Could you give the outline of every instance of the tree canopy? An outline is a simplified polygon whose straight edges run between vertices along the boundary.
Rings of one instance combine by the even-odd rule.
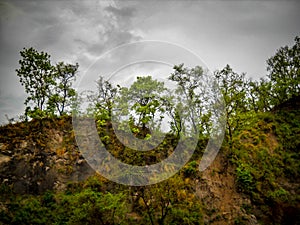
[[[289,99],[293,96],[300,95],[300,37],[296,36],[294,45],[290,47],[286,46],[280,48],[276,51],[275,55],[267,60],[267,64],[268,78],[270,82],[270,94],[272,97],[272,105],[277,105]]]
[[[38,52],[35,48],[25,48],[19,53],[23,59],[19,60],[20,68],[16,70],[18,78],[19,77],[21,85],[25,87],[25,91],[28,95],[24,103],[27,107],[24,115],[34,118],[35,117],[43,117],[49,115],[56,115],[54,114],[62,115],[68,111],[71,104],[71,100],[76,94],[75,90],[72,86],[72,82],[74,81],[79,65],[65,64],[64,62],[60,62],[55,65],[52,64],[50,58],[51,58],[49,54],[44,52]]]

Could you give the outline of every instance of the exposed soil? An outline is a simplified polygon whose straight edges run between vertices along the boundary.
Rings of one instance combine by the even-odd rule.
[[[256,217],[252,214],[246,212],[246,209],[251,206],[251,202],[249,198],[245,195],[238,192],[235,183],[234,171],[234,167],[226,161],[226,157],[221,151],[208,169],[203,172],[202,177],[197,188],[197,194],[201,199],[205,208],[204,209],[204,218],[205,224],[219,225],[224,224],[236,224],[239,222],[243,222],[243,224],[247,224],[251,225],[258,224]]]

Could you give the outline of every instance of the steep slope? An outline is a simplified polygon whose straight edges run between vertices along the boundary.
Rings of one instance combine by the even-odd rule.
[[[300,157],[299,153],[300,147],[300,124],[299,97],[295,97],[278,106],[271,112],[245,115],[244,123],[241,125],[239,130],[235,130],[232,148],[225,143],[216,159],[213,163],[202,175],[202,179],[198,187],[198,194],[202,199],[205,210],[205,217],[207,224],[299,224],[300,218]]]
[[[22,194],[38,194],[53,189],[58,190],[63,189],[67,182],[72,181],[76,181],[85,179],[94,172],[83,159],[76,146],[74,136],[72,130],[71,117],[63,117],[58,119],[51,119],[35,120],[25,123],[10,124],[0,128],[0,184],[5,184],[11,187],[15,193]]]
[[[84,192],[74,192],[77,196],[88,195],[94,195],[100,191],[110,196],[106,191],[116,192],[118,205],[123,200],[122,207],[131,209],[129,214],[133,220],[132,224],[145,223],[147,215],[143,210],[153,210],[147,203],[152,201],[158,211],[160,202],[150,194],[159,195],[161,199],[169,201],[165,210],[170,210],[167,219],[174,222],[179,219],[179,211],[184,217],[190,214],[182,209],[188,208],[183,205],[184,200],[195,193],[201,205],[194,206],[193,218],[188,218],[194,224],[299,224],[300,206],[300,124],[299,97],[295,97],[289,101],[277,107],[271,112],[244,115],[244,122],[239,129],[234,131],[232,148],[224,141],[223,146],[215,160],[209,168],[201,173],[196,171],[197,166],[193,162],[185,167],[178,178],[174,178],[169,185],[178,182],[182,187],[173,193],[172,198],[168,198],[162,193],[153,189],[147,194],[149,202],[137,197],[149,189],[134,192],[111,182],[102,181],[90,181],[81,183],[95,173],[86,162],[78,150],[75,140],[70,117],[64,117],[52,119],[34,120],[27,122],[6,125],[0,128],[0,214],[14,216],[14,212],[8,210],[15,209],[14,202],[10,199],[6,199],[7,187],[13,195],[21,195],[26,200],[30,194],[37,196],[38,201],[43,202],[47,191],[51,190],[55,193],[60,193],[53,202],[59,206],[63,203],[65,196],[79,185]],[[192,156],[196,161],[200,160],[201,149],[197,149],[198,155]],[[112,153],[126,157],[116,147]],[[95,194],[84,188],[96,188]],[[175,203],[181,205],[179,209],[173,208]],[[160,189],[169,190],[161,184]],[[173,200],[181,195],[182,200]],[[184,225],[186,220],[182,219],[180,223]],[[158,154],[159,159],[166,156]],[[44,196],[41,201],[39,196]],[[159,215],[157,210],[154,215]],[[195,201],[194,197],[189,197]]]

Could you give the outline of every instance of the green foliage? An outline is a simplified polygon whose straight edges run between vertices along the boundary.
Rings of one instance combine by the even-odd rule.
[[[90,107],[97,120],[104,122],[105,122],[111,119],[112,110],[114,105],[116,94],[118,93],[118,89],[114,87],[113,86],[109,81],[105,80],[103,76],[100,76],[98,80],[96,82],[97,87],[97,91],[95,93],[91,93],[87,96],[88,100],[91,104]]]
[[[267,72],[268,70],[267,78],[262,78],[258,81],[249,80],[247,87],[248,91],[247,92],[249,108],[257,112],[265,111],[269,111],[273,108],[281,104],[290,99],[294,96],[299,96],[300,92],[300,71],[299,67],[300,51],[300,39],[297,35],[295,38],[295,43],[292,47],[286,46],[282,47],[277,50],[274,56],[270,57],[267,61]]]
[[[91,177],[86,181],[79,183],[70,183],[64,192],[54,192],[48,191],[41,195],[34,196],[24,195],[6,199],[6,210],[0,209],[0,223],[8,224],[95,224],[194,224],[202,224],[202,206],[193,189],[194,183],[190,180],[188,181],[179,175],[176,176],[159,184],[143,187],[132,187],[118,186],[98,176]]]
[[[247,112],[248,108],[246,96],[247,96],[247,85],[244,73],[241,74],[235,73],[229,65],[225,65],[227,66],[223,69],[214,73],[215,77],[217,81],[223,95],[225,104],[227,127],[226,137],[231,145],[234,130],[238,129],[238,127],[243,121],[242,119],[243,113]]]
[[[45,192],[42,197],[41,201],[43,206],[49,207],[53,206],[56,202],[54,193],[48,190],[48,191]]]
[[[118,103],[124,111],[122,112],[120,116],[126,115],[128,109],[131,116],[131,120],[139,127],[145,128],[150,125],[157,125],[154,127],[158,127],[162,118],[164,110],[163,106],[163,102],[161,98],[165,90],[164,83],[156,80],[153,80],[151,76],[145,77],[137,77],[137,80],[129,87],[131,88],[122,87],[120,91],[120,98],[118,98]]]
[[[135,189],[140,212],[148,219],[147,223],[152,225],[157,224],[202,224],[202,206],[193,189],[193,184],[191,180],[184,181],[182,176],[176,175],[175,176],[161,183],[145,187],[142,187]]]
[[[274,201],[287,201],[289,196],[289,192],[284,189],[281,186],[280,188],[274,191],[270,191],[267,193],[267,197]]]
[[[0,220],[2,222],[10,222],[10,224],[122,224],[125,219],[125,215],[127,210],[125,206],[126,201],[124,200],[125,195],[121,193],[116,194],[108,193],[103,193],[86,188],[72,195],[68,195],[61,193],[54,194],[54,193],[48,191],[42,196],[18,197],[15,202],[10,203],[8,206],[9,212],[0,211],[3,216]]]
[[[53,112],[56,111],[61,115],[62,115],[67,112],[67,110],[71,105],[76,95],[76,92],[74,88],[72,88],[72,83],[75,79],[76,73],[78,69],[79,65],[66,64],[63,62],[59,62],[55,67],[53,73],[55,83],[51,91],[51,94],[49,98],[48,105],[48,110]]]
[[[27,49],[25,47],[20,53],[23,59],[19,61],[20,69],[17,69],[16,71],[21,83],[25,88],[25,92],[29,95],[25,101],[25,105],[31,106],[30,102],[40,110],[44,110],[46,107],[47,101],[49,97],[49,93],[51,89],[51,85],[55,84],[54,83],[53,74],[53,67],[50,61],[50,57],[47,53],[41,52],[40,53],[36,50],[32,48]]]
[[[209,125],[207,128],[207,116],[211,113],[210,111],[211,105],[206,103],[212,100],[208,96],[210,95],[209,91],[211,83],[207,76],[206,71],[204,71],[202,67],[198,66],[191,68],[184,67],[184,64],[182,64],[173,66],[174,72],[169,76],[169,80],[175,82],[177,87],[174,94],[176,94],[174,98],[175,104],[175,111],[174,108],[168,108],[169,113],[173,119],[172,127],[176,129],[177,133],[181,131],[183,127],[183,123],[187,128],[189,123],[191,127],[190,129],[195,133],[201,132],[202,133],[209,133]],[[178,112],[178,111],[180,112],[180,117]]]
[[[46,118],[50,115],[47,112],[47,111],[39,109],[40,108],[34,107],[34,109],[32,109],[29,107],[27,107],[25,111],[26,118],[27,117],[38,119],[41,119]]]
[[[249,169],[245,168],[243,165],[243,164],[236,168],[237,179],[238,187],[242,190],[249,193],[253,190],[253,178]]]
[[[28,96],[24,103],[27,107],[24,115],[34,118],[44,118],[53,115],[57,112],[59,115],[63,115],[71,104],[71,100],[76,94],[75,90],[71,87],[79,64],[73,65],[61,62],[54,66],[51,64],[50,55],[44,52],[39,52],[32,47],[27,49],[25,47],[20,53],[23,60],[19,60],[20,68],[16,70],[18,78],[19,77],[21,85],[25,87],[25,91]]]
[[[183,169],[183,173],[185,177],[196,177],[196,175],[197,175],[199,171],[198,169],[198,165],[196,161],[192,161],[186,165]]]
[[[39,199],[32,197],[28,197],[30,198],[24,199],[19,198],[19,205],[11,205],[12,209],[12,210],[14,214],[11,219],[11,224],[49,224],[51,215],[48,214],[50,214],[47,208],[42,206],[40,201],[39,200]]]
[[[71,209],[72,213],[70,218],[68,224],[110,224],[119,223],[124,220],[126,209],[124,206],[124,194],[113,194],[109,193],[103,194],[99,192],[95,192],[88,188],[87,188],[82,191],[78,193],[73,196],[68,196],[68,202],[72,205]]]
[[[271,83],[267,80],[263,78],[262,78],[258,81],[254,80],[249,80],[248,85],[248,105],[249,109],[254,111],[257,112],[263,112],[270,111],[272,106],[270,95],[271,87]]]
[[[248,123],[243,124],[240,130],[236,131],[233,140],[233,150],[232,161],[236,165],[237,187],[242,191],[250,195],[253,201],[264,202],[269,205],[271,200],[271,202],[286,202],[296,198],[296,196],[291,196],[282,186],[282,179],[286,179],[295,180],[299,179],[299,154],[296,153],[297,149],[297,138],[300,138],[297,134],[300,128],[299,123],[299,112],[291,115],[281,112],[276,114],[266,113],[261,113],[253,115],[248,119]]]
[[[267,60],[267,69],[269,73],[268,75],[271,85],[271,89],[269,93],[271,96],[272,105],[276,106],[288,100],[293,96],[296,96],[300,94],[300,37],[296,36],[294,45],[290,47],[286,46],[282,47],[276,51],[276,54]]]
[[[171,213],[170,218],[168,221],[168,224],[181,225],[199,225],[203,224],[203,217],[201,211],[202,211],[201,207],[199,203],[193,203],[193,205],[187,208],[182,205],[182,207],[180,207],[172,209]]]

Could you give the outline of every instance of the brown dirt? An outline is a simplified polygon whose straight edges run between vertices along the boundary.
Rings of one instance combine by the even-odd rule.
[[[227,160],[222,153],[219,153],[213,163],[203,173],[201,179],[197,188],[197,194],[200,198],[203,203],[204,209],[204,220],[205,224],[215,225],[230,224],[234,224],[243,221],[243,224],[247,224],[251,225],[258,224],[255,216],[247,213],[245,209],[252,204],[249,198],[243,194],[238,192],[236,188],[235,182],[234,171],[234,167],[225,160]]]

